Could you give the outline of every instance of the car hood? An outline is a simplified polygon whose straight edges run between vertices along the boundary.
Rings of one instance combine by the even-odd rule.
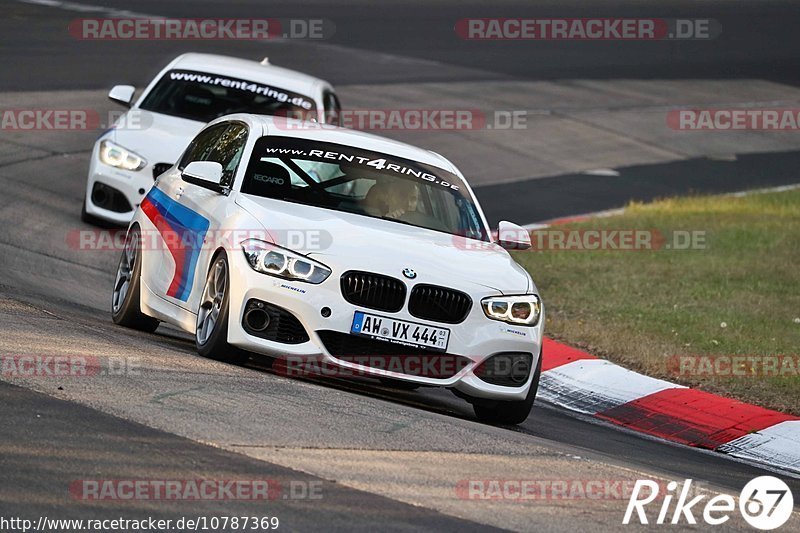
[[[316,258],[332,268],[341,271],[352,269],[366,270],[398,277],[405,268],[413,269],[417,273],[419,282],[460,285],[475,284],[505,293],[524,293],[534,288],[527,272],[518,265],[504,249],[493,243],[465,239],[444,233],[365,216],[248,195],[237,194],[236,203],[261,223],[276,244]]]
[[[115,142],[145,158],[151,164],[162,162],[167,163],[175,163],[189,143],[205,124],[200,122],[139,109],[132,109],[122,117],[115,127],[110,130],[107,135]]]

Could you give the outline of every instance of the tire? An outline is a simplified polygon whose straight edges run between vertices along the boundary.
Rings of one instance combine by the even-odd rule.
[[[158,327],[159,321],[142,313],[140,307],[141,249],[141,241],[139,228],[135,226],[128,232],[124,249],[121,255],[112,295],[112,319],[115,324],[143,331],[152,332]]]
[[[483,422],[495,424],[508,424],[515,425],[524,422],[528,417],[533,406],[538,389],[540,379],[542,363],[542,353],[540,352],[535,372],[527,395],[525,399],[517,401],[504,401],[482,402],[476,401],[473,405],[473,409],[477,418]]]
[[[229,345],[227,341],[229,313],[230,271],[225,251],[220,251],[212,260],[207,276],[198,310],[195,337],[197,351],[201,356],[229,363],[241,363],[247,360],[250,355],[245,351]]]

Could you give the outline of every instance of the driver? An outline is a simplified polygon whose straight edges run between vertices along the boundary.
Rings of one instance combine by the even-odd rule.
[[[416,211],[419,200],[419,189],[416,183],[405,180],[398,180],[391,185],[391,194],[389,198],[389,210],[384,216],[396,219],[409,212]]]
[[[419,188],[415,183],[404,180],[396,180],[391,182],[379,181],[370,188],[365,198],[364,204],[367,211],[371,214],[378,216],[397,219],[406,213],[416,210],[419,200]]]

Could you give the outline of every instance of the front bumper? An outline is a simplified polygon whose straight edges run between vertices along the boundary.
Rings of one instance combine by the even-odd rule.
[[[85,195],[85,207],[87,214],[119,225],[126,225],[130,222],[137,207],[154,183],[152,164],[148,162],[147,166],[138,171],[129,171],[104,164],[98,158],[99,143],[96,143],[91,156]],[[117,194],[122,196],[130,209],[121,210],[119,201],[115,206],[107,202],[102,202],[98,196],[98,183],[112,190]]]
[[[450,387],[473,397],[501,400],[523,400],[526,396],[533,378],[532,370],[523,385],[515,387],[495,385],[481,379],[473,372],[482,361],[498,353],[517,352],[532,354],[531,370],[535,368],[540,352],[545,312],[535,327],[514,326],[486,318],[478,303],[483,297],[501,295],[498,291],[487,288],[468,291],[474,303],[466,319],[459,324],[446,324],[420,319],[411,315],[405,306],[397,313],[387,313],[353,305],[345,300],[340,291],[340,277],[343,272],[333,268],[331,276],[319,285],[288,281],[253,271],[241,252],[229,251],[228,257],[231,270],[230,305],[228,341],[231,345],[291,362],[300,360],[320,362],[342,370],[341,376],[354,375],[389,378],[425,385]],[[467,360],[466,365],[453,375],[446,377],[427,377],[423,375],[391,371],[399,365],[377,368],[344,360],[331,354],[318,332],[329,331],[350,334],[355,311],[382,315],[410,322],[450,329],[450,337],[446,354],[450,356],[461,356]],[[293,344],[271,341],[248,333],[242,323],[246,307],[251,300],[258,300],[275,305],[291,313],[306,331],[309,340]],[[452,281],[425,279],[425,283],[453,286]],[[415,282],[405,280],[410,292]],[[378,272],[387,275],[397,275],[393,273]]]

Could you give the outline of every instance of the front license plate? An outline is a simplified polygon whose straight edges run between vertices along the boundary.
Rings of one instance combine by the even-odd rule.
[[[411,347],[420,347],[440,351],[446,351],[448,345],[450,330],[443,328],[435,327],[356,311],[351,329],[351,333],[375,339]]]

